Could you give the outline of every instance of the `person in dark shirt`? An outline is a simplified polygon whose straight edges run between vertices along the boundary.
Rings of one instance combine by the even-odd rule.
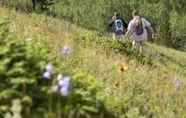
[[[112,27],[114,31],[115,36],[118,38],[122,38],[126,32],[127,28],[128,27],[126,22],[125,21],[119,14],[115,12],[114,15],[113,17],[112,15],[112,20],[109,24],[109,27]]]

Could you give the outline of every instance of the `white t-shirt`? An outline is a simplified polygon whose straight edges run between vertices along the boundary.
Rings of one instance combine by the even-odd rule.
[[[130,37],[132,40],[139,41],[147,40],[148,36],[147,31],[145,27],[150,27],[151,26],[150,22],[149,22],[144,18],[142,18],[143,29],[143,33],[140,35],[136,35],[136,33],[132,31],[136,30],[134,28],[135,23],[135,19],[132,19],[129,23],[128,28],[127,28],[129,32],[132,32],[132,35]]]

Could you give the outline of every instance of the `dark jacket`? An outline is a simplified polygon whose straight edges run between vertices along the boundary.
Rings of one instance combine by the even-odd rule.
[[[123,22],[123,26],[125,30],[127,29],[128,25],[122,17],[118,17],[115,19],[119,19]],[[115,33],[115,25],[114,27],[115,21],[111,21],[109,24],[109,27],[112,27],[112,29]]]

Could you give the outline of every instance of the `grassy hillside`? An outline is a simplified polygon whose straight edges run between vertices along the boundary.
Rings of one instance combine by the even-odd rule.
[[[185,51],[185,43],[186,45],[185,36],[186,30],[185,22],[186,4],[185,0],[140,0],[142,1],[136,0],[111,0],[107,1],[103,0],[83,0],[79,1],[75,0],[35,0],[37,1],[45,1],[43,4],[40,2],[37,3],[35,12],[43,13],[54,17],[61,18],[76,24],[83,26],[84,28],[93,29],[100,32],[104,34],[111,30],[108,26],[108,22],[110,21],[112,16],[115,11],[119,12],[124,19],[129,22],[131,18],[131,12],[135,9],[139,10],[141,15],[143,16],[151,22],[153,27],[155,30],[158,38],[157,42],[161,42],[159,43],[170,46],[180,50]],[[21,10],[27,12],[33,12],[32,5],[33,7],[32,0],[5,0],[1,2],[4,5],[14,9]],[[48,1],[53,1],[54,4],[47,5]]]
[[[15,32],[18,37],[29,42],[42,44],[49,48],[47,61],[55,59],[58,67],[59,67],[67,74],[78,70],[85,71],[96,78],[96,80],[101,84],[101,88],[99,91],[104,102],[105,107],[117,118],[140,118],[138,117],[149,118],[165,118],[186,117],[185,109],[186,110],[185,102],[186,92],[186,53],[149,43],[145,44],[145,50],[143,55],[137,55],[135,51],[131,51],[128,47],[124,47],[116,41],[112,41],[109,37],[99,36],[99,33],[87,30],[62,20],[56,19],[42,15],[18,13],[14,11],[10,11],[0,7],[0,16],[5,16],[10,18],[11,23],[10,28],[11,32]],[[72,49],[72,53],[65,59],[61,54],[61,48],[66,45]],[[43,104],[47,104],[47,100],[46,102]],[[57,114],[54,111],[53,114]]]

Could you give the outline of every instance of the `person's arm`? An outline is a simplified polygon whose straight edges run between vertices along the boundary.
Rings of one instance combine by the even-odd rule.
[[[123,24],[126,29],[127,29],[128,25],[123,18]]]
[[[113,26],[115,19],[116,21],[116,16],[112,16],[112,19],[110,23],[109,24],[110,28],[111,27]]]
[[[127,30],[128,24],[123,20],[124,31],[127,32]]]
[[[128,27],[127,28],[126,37],[130,37],[132,34],[132,22],[130,20]]]
[[[119,18],[122,20],[124,28],[127,29],[128,25],[123,18]]]
[[[154,31],[151,25],[149,28],[151,30],[152,34],[153,38],[154,36]]]
[[[114,23],[114,21],[112,21],[109,23],[109,27],[112,27]]]
[[[127,30],[126,34],[124,35],[128,38],[132,35],[132,31],[131,30]]]

